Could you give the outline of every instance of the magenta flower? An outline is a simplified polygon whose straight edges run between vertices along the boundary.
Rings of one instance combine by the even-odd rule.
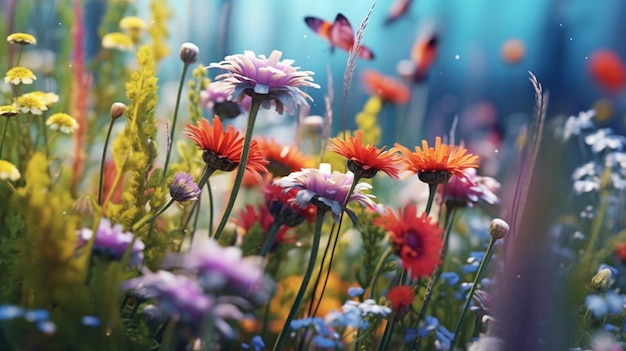
[[[266,95],[262,107],[269,108],[274,105],[277,112],[282,114],[285,108],[289,114],[294,114],[297,105],[307,105],[306,99],[313,100],[310,96],[302,91],[299,87],[310,87],[319,88],[318,84],[313,83],[313,71],[299,71],[299,67],[291,66],[295,61],[289,59],[281,60],[282,51],[273,50],[268,59],[263,55],[256,56],[254,52],[245,50],[243,55],[239,54],[227,56],[224,61],[209,64],[209,68],[218,68],[228,71],[217,76],[213,84],[217,90],[228,93],[231,100],[242,101],[245,95]]]
[[[452,176],[448,183],[444,186],[444,194],[446,198],[446,203],[463,207],[471,207],[475,204],[480,202],[492,205],[498,203],[499,199],[495,192],[500,188],[500,184],[494,179],[490,177],[482,177],[476,175],[476,169],[469,168],[463,171],[465,175],[463,178],[456,176]]]
[[[322,163],[319,169],[310,168],[306,168],[299,172],[293,172],[279,181],[280,186],[289,189],[300,189],[296,197],[296,202],[302,207],[306,206],[311,203],[317,206],[319,211],[320,206],[326,207],[332,212],[334,220],[338,222],[341,213],[343,209],[343,204],[346,198],[354,180],[354,174],[350,172],[346,174],[335,171],[331,173],[330,164]],[[363,193],[364,190],[368,190],[372,188],[370,184],[366,183],[358,183],[347,202],[356,201],[362,205],[370,207],[378,210],[377,206],[373,201],[374,195]],[[346,208],[345,210],[355,223],[357,218],[354,213]]]
[[[183,172],[179,172],[174,175],[173,180],[170,186],[170,195],[175,201],[182,202],[196,200],[200,197],[201,191],[193,180],[193,178],[190,174]]]
[[[100,253],[106,255],[113,259],[117,260],[121,259],[128,246],[133,241],[133,234],[129,232],[124,232],[123,228],[119,223],[112,226],[110,220],[102,218],[99,223],[93,245],[93,252]],[[129,266],[141,266],[144,257],[143,250],[145,247],[144,243],[137,237],[133,246],[129,262]],[[77,247],[79,248],[85,246],[89,240],[93,237],[93,231],[87,228],[83,228],[77,231],[77,236],[79,241]]]
[[[214,114],[219,116],[222,120],[234,118],[248,111],[251,104],[251,97],[246,94],[240,102],[233,101],[229,99],[230,93],[218,89],[220,85],[213,84],[209,84],[207,88],[200,92],[201,106]]]

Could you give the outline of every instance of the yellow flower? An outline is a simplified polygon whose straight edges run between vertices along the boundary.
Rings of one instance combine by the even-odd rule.
[[[14,105],[0,105],[0,116],[11,117],[16,115],[19,113],[19,109]]]
[[[16,100],[16,105],[22,112],[26,113],[30,113],[34,115],[42,115],[48,108],[42,99],[30,93],[19,96]]]
[[[128,16],[121,19],[119,25],[121,29],[130,31],[137,30],[142,30],[146,28],[147,27],[146,23],[142,18],[134,16]]]
[[[7,42],[12,43],[10,44],[25,45],[32,45],[36,44],[36,38],[32,35],[24,33],[12,33],[14,34],[10,34],[7,38]]]
[[[128,51],[133,50],[134,46],[132,39],[124,33],[116,32],[113,33],[109,33],[105,35],[102,39],[102,47],[109,49],[115,49],[123,51]]]
[[[79,125],[75,119],[69,115],[65,113],[56,113],[47,118],[46,124],[51,130],[55,131],[59,130],[63,133],[68,134],[74,133],[79,127]]]
[[[29,97],[31,95],[41,100],[43,104],[47,107],[51,107],[51,106],[59,101],[59,97],[56,93],[50,92],[36,91],[35,91],[28,93]]]
[[[24,84],[31,84],[37,79],[33,72],[29,69],[24,67],[18,66],[19,67],[14,67],[8,70],[4,78],[4,82],[12,84],[17,85],[21,83]]]
[[[21,175],[18,169],[13,164],[9,162],[4,160],[0,160],[0,180],[9,180],[14,181],[18,180],[21,176]]]

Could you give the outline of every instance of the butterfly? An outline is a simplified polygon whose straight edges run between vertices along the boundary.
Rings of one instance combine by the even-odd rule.
[[[316,17],[305,17],[305,23],[316,33],[323,38],[329,41],[331,45],[331,53],[336,47],[351,53],[355,40],[355,34],[347,18],[343,14],[338,14],[333,23],[329,22]],[[374,58],[373,52],[369,49],[362,45],[360,45],[358,55],[361,58],[365,60],[370,60]]]
[[[404,15],[409,11],[412,0],[395,0],[390,7],[386,18],[384,24],[387,25],[391,24]]]
[[[434,29],[430,28],[422,33],[417,39],[411,51],[411,59],[415,66],[414,77],[414,82],[422,82],[426,80],[427,74],[437,55],[439,38]]]

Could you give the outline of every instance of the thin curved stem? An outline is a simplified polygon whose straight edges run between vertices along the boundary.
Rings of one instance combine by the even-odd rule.
[[[429,188],[429,195],[427,204],[426,209],[425,211],[427,215],[429,215],[431,211],[435,196],[436,192],[436,189],[438,184],[428,184]]]
[[[374,272],[372,276],[372,280],[370,284],[370,298],[373,298],[376,284],[378,277],[379,276],[382,269],[382,268],[390,255],[394,252],[394,250],[393,246],[391,246],[387,248],[387,249],[381,256],[375,268]]]
[[[1,158],[4,145],[8,129],[10,118],[6,118],[5,126],[2,134],[2,138],[0,141],[0,158]]]
[[[168,148],[161,178],[162,180],[165,179],[170,161],[171,151],[171,146],[174,139],[177,120],[179,109],[182,91],[187,70],[188,70],[189,64],[185,62],[183,68],[181,75],[178,89],[177,94],[175,107],[172,125],[170,129],[170,134],[168,142]]]
[[[291,322],[297,313],[306,291],[309,282],[312,275],[316,260],[319,247],[324,216],[326,211],[320,210],[319,207],[317,212],[312,246],[308,265],[298,292],[294,302],[285,322],[272,350],[274,351],[283,350],[283,346],[289,333],[291,326]]]
[[[208,229],[209,235],[212,232],[214,223],[214,202],[210,180],[211,179],[207,178],[206,183],[208,193],[209,205],[210,206],[209,211],[209,231]],[[195,224],[194,227],[195,229]]]
[[[256,95],[252,97],[252,102],[250,108],[242,152],[234,184],[227,204],[218,227],[215,232],[214,239],[218,241],[227,223],[231,213],[241,185],[247,164],[255,121],[261,104],[264,100],[263,96]]]
[[[98,205],[102,206],[102,201],[103,183],[104,173],[106,154],[111,134],[115,119],[111,118],[107,132],[103,149],[100,168],[99,182],[98,193]],[[114,187],[110,191],[114,191]]]
[[[497,239],[491,238],[485,255],[481,263],[477,272],[475,278],[471,287],[464,305],[458,322],[456,326],[452,340],[450,344],[453,348],[463,323],[467,310],[468,310],[481,276],[487,265],[492,253],[496,243]]]
[[[260,251],[259,256],[265,258],[271,249],[275,240],[276,236],[283,224],[282,221],[275,218],[270,227],[268,231],[267,237]]]
[[[160,215],[166,211],[175,201],[173,198],[154,214],[150,216],[149,215],[144,217],[132,227],[133,231],[137,231],[141,226],[154,220]]]

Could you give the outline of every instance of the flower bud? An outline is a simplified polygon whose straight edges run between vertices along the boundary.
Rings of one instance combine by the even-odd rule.
[[[115,120],[120,117],[124,114],[127,107],[124,103],[116,102],[111,105],[110,114],[111,118]]]
[[[188,42],[186,42],[181,45],[179,53],[180,59],[185,63],[187,64],[196,63],[199,52],[199,48],[195,44]]]
[[[489,232],[492,238],[496,240],[502,238],[508,233],[510,229],[508,223],[501,219],[497,218],[493,219],[489,227]]]
[[[191,175],[184,172],[180,172],[175,174],[172,182],[170,186],[170,194],[172,198],[176,201],[181,202],[197,200],[199,197],[201,192],[197,184],[193,182],[193,178]]]
[[[611,283],[611,278],[612,274],[610,269],[604,268],[599,271],[591,280],[591,285],[592,289],[598,292],[604,292],[610,287]]]

